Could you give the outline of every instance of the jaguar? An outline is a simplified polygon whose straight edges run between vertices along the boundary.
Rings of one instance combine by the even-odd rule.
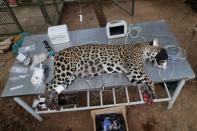
[[[151,101],[156,98],[153,81],[147,75],[144,70],[144,65],[146,60],[150,60],[156,68],[157,67],[162,68],[166,68],[168,56],[167,52],[159,43],[158,39],[153,39],[155,40],[147,42],[132,44],[118,44],[114,45],[100,44],[91,44],[83,45],[67,48],[57,53],[54,58],[54,78],[50,82],[46,84],[46,88],[45,92],[46,96],[46,103],[49,108],[56,108],[58,105],[58,96],[65,88],[69,87],[76,78],[79,77],[83,78],[88,77],[96,77],[108,73],[122,73],[126,75],[130,83],[138,87],[141,91],[144,99],[148,97]]]

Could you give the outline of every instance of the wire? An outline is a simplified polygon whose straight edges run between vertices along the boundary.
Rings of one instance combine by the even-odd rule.
[[[142,38],[143,40],[143,42],[145,42],[145,38],[142,36],[140,36],[140,32],[143,30],[138,26],[134,26],[133,24],[130,24],[127,30],[127,33],[125,38],[125,42],[123,43],[128,44],[127,42],[129,37],[133,40],[138,38]],[[136,34],[132,34],[132,32],[136,32]]]
[[[165,79],[168,78],[168,79],[172,78],[172,77],[174,73],[174,62],[180,60],[186,60],[187,59],[187,55],[186,50],[178,46],[174,45],[168,45],[163,48],[165,49],[169,49],[170,48],[178,50],[177,51],[177,53],[172,55],[168,55],[169,57],[168,61],[169,59],[171,62],[172,68],[172,72],[171,72],[169,77],[167,77],[166,78],[162,76],[161,74],[163,70],[164,69],[160,69],[159,71],[159,75],[163,80],[167,80]]]
[[[186,60],[187,59],[187,55],[186,50],[178,46],[174,45],[168,45],[163,48],[166,49],[173,48],[177,50],[177,54],[173,55],[168,55],[171,57],[168,59],[177,60]]]

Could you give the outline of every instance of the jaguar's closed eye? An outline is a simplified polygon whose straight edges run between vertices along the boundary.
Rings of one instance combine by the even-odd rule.
[[[159,64],[162,64],[167,62],[167,60],[163,60],[159,61]]]

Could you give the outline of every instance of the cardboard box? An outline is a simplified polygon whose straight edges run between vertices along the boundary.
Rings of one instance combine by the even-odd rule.
[[[91,114],[93,121],[94,127],[94,131],[96,131],[96,117],[97,115],[106,114],[116,113],[121,114],[123,115],[126,127],[126,131],[129,131],[127,123],[126,114],[126,110],[125,106],[119,106],[117,107],[107,108],[103,109],[93,110],[92,109]]]

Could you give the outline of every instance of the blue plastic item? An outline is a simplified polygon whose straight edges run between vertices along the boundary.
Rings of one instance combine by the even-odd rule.
[[[51,56],[55,56],[55,54],[54,50],[52,50],[48,52],[48,55]]]
[[[14,55],[18,55],[18,49],[22,46],[24,38],[29,35],[29,33],[23,32],[18,35],[20,35],[20,39],[12,45],[12,51]]]
[[[103,125],[103,127],[104,131],[110,131],[112,123],[111,122],[107,116],[104,120]]]

